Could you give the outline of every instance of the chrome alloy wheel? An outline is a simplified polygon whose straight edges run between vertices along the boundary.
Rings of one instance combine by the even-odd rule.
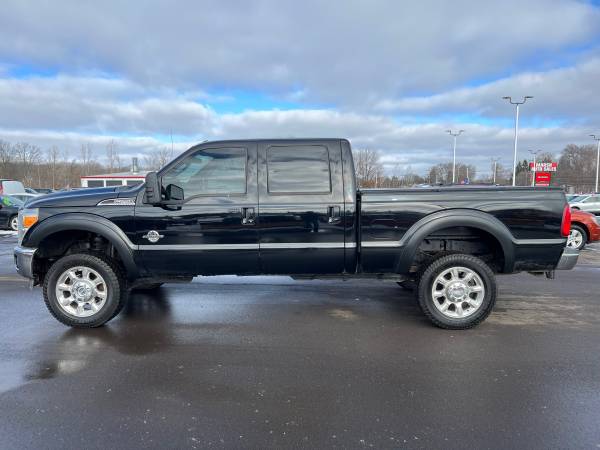
[[[577,229],[573,228],[572,230],[571,228],[568,238],[567,245],[568,247],[578,249],[582,246],[584,238],[581,232]]]
[[[80,318],[89,317],[99,312],[106,302],[107,296],[107,286],[105,281],[101,275],[95,270],[88,267],[80,266],[70,268],[62,273],[57,280],[55,291],[57,300],[61,308],[69,314]]]
[[[480,276],[474,271],[465,267],[453,267],[445,270],[436,277],[431,290],[433,302],[437,310],[449,318],[460,319],[470,316],[476,312],[482,305],[485,295],[485,289],[484,284]]]

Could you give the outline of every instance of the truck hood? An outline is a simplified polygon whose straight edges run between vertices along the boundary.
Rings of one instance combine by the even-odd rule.
[[[109,187],[105,188],[85,188],[80,190],[64,191],[54,193],[41,196],[28,202],[26,208],[56,207],[89,207],[96,206],[100,201],[113,198],[134,197],[137,193],[138,189],[130,189],[124,190],[119,187]]]

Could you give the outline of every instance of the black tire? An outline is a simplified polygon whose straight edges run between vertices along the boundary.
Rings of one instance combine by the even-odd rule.
[[[471,255],[459,254],[452,254],[435,260],[425,269],[419,281],[418,290],[418,298],[420,306],[424,313],[431,321],[435,325],[441,328],[458,330],[471,328],[477,325],[487,318],[495,305],[497,293],[497,286],[494,274],[490,267],[480,259]],[[455,318],[449,317],[440,311],[434,304],[434,299],[432,293],[433,284],[438,276],[451,267],[463,267],[469,269],[477,274],[482,282],[484,287],[483,298],[479,307],[469,316],[462,318]]]
[[[68,326],[78,328],[92,328],[102,326],[118,314],[125,305],[128,295],[126,283],[119,266],[113,261],[103,255],[95,254],[73,254],[61,258],[52,265],[45,277],[43,287],[43,294],[46,305],[52,315],[62,323]],[[78,266],[89,267],[100,274],[106,283],[106,299],[104,304],[97,313],[86,317],[78,317],[67,312],[59,305],[55,290],[59,278],[66,270]]]
[[[573,248],[578,250],[582,250],[585,246],[588,241],[588,235],[586,230],[582,227],[578,225],[574,224],[571,226],[571,230],[576,230],[581,234],[583,238],[581,244],[578,246],[570,246],[570,248]]]
[[[13,231],[18,231],[18,216],[16,215],[14,215],[10,217],[8,223],[8,228]]]

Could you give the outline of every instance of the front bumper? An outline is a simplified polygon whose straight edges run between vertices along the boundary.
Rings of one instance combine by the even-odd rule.
[[[576,265],[579,255],[579,251],[573,248],[565,247],[562,254],[557,266],[555,270],[571,270]]]
[[[14,258],[17,272],[22,276],[30,279],[34,279],[33,268],[34,255],[37,249],[18,246],[14,250]]]

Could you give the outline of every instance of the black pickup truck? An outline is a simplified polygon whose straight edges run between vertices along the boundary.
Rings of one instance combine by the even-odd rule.
[[[43,287],[43,295],[50,312],[61,322],[74,327],[97,327],[115,317],[126,303],[130,289],[155,289],[165,282],[186,281],[197,275],[236,274],[240,275],[283,274],[298,277],[373,277],[414,285],[423,312],[439,327],[455,329],[474,327],[490,314],[496,299],[495,275],[527,271],[552,277],[555,269],[572,269],[579,254],[566,246],[570,225],[570,212],[562,190],[540,188],[474,187],[454,186],[424,189],[389,189],[357,190],[350,143],[342,139],[295,139],[291,140],[250,140],[207,142],[194,146],[159,171],[149,173],[143,186],[91,189],[51,194],[30,202],[19,214],[19,245],[14,252],[18,272]]]

